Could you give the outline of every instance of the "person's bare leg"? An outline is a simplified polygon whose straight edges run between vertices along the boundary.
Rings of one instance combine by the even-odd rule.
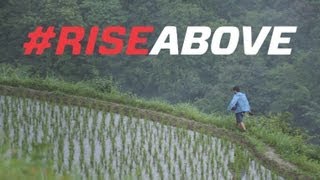
[[[246,131],[246,128],[244,123],[242,121],[240,124],[241,129],[245,131]]]

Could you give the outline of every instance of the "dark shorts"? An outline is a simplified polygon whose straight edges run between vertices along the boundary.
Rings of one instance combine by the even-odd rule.
[[[238,112],[240,113],[235,113],[236,118],[236,122],[239,123],[240,123],[244,120],[243,119],[245,112]]]

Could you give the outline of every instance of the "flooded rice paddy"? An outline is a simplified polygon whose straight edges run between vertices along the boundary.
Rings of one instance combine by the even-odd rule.
[[[0,141],[1,145],[8,145],[9,149],[5,156],[21,158],[29,160],[37,159],[45,163],[51,163],[57,174],[69,173],[75,175],[77,179],[200,179],[283,179],[264,167],[252,158],[248,152],[240,147],[223,139],[180,128],[168,126],[148,120],[140,119],[110,112],[105,112],[87,108],[74,106],[68,106],[23,98],[4,96],[0,96],[0,132],[4,138]]]

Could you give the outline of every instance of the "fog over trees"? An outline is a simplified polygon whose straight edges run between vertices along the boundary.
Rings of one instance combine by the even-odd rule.
[[[93,79],[112,79],[121,91],[128,91],[142,97],[163,99],[173,103],[187,102],[192,104],[207,113],[225,113],[227,104],[232,95],[230,89],[235,85],[239,85],[247,95],[256,114],[281,113],[289,112],[288,119],[296,126],[301,126],[314,135],[319,135],[320,125],[320,2],[316,0],[272,0],[266,1],[254,0],[99,0],[1,0],[0,5],[0,63],[21,66],[26,69],[30,76],[52,76],[69,81],[83,81]],[[55,26],[58,34],[60,26],[69,25],[80,25],[87,29],[86,36],[93,25],[99,26],[101,31],[104,26],[119,25],[128,28],[138,25],[151,25],[155,27],[155,33],[149,35],[147,47],[150,49],[165,26],[176,26],[178,31],[179,48],[181,48],[187,26],[207,26],[214,30],[221,26],[234,26],[240,29],[244,26],[251,26],[254,32],[253,37],[254,41],[263,26],[298,26],[297,32],[290,35],[292,52],[291,56],[271,56],[267,54],[271,35],[268,36],[258,54],[253,56],[244,55],[242,39],[241,38],[236,52],[228,56],[220,56],[214,55],[209,51],[201,56],[185,56],[177,55],[173,56],[166,50],[161,51],[158,56],[128,56],[124,54],[113,56],[102,56],[98,54],[73,56],[70,48],[61,56],[55,55],[55,50],[51,49],[41,56],[32,55],[28,56],[23,55],[23,43],[28,41],[27,34],[40,25],[45,26]],[[224,44],[227,43],[228,37],[224,37]],[[53,48],[58,41],[53,40]],[[87,38],[82,43],[87,44]],[[128,35],[122,38],[127,39]]]

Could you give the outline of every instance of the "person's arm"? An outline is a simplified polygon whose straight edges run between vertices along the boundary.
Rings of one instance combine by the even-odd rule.
[[[227,108],[228,111],[230,111],[236,104],[239,98],[239,96],[235,95],[234,94],[233,98],[230,103],[228,107]]]

